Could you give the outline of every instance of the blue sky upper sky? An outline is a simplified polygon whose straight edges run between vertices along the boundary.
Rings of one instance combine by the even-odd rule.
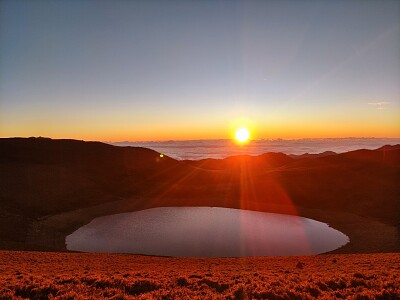
[[[251,126],[255,138],[269,138],[364,136],[400,137],[400,1],[150,1],[55,0],[43,1],[0,0],[0,136],[43,136],[106,140],[144,140],[169,139],[226,138],[235,126]]]

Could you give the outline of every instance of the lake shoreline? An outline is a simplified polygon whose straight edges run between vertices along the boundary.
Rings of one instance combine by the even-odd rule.
[[[331,227],[343,233],[349,237],[350,242],[339,248],[328,253],[344,254],[357,253],[383,253],[400,252],[399,234],[396,227],[382,223],[371,218],[362,217],[357,215],[343,212],[333,211],[325,211],[320,209],[300,208],[295,209],[291,206],[277,205],[263,205],[259,203],[251,203],[242,209],[290,215],[296,215],[325,223]],[[104,204],[51,216],[45,217],[33,222],[28,233],[27,244],[34,246],[30,249],[57,251],[67,251],[65,243],[66,236],[70,234],[82,226],[87,224],[97,217],[142,210],[157,207],[184,206],[178,201],[166,201],[162,204],[158,206],[139,206],[138,203],[150,203],[153,201],[141,199],[141,201],[129,199],[124,199],[116,201],[110,202]],[[202,201],[195,201],[197,205],[184,205],[188,207],[197,206],[222,207],[221,206],[209,205],[210,199]],[[240,208],[238,207],[227,207],[230,208]]]
[[[324,223],[298,216],[218,207],[160,207],[140,211],[110,215],[96,218],[66,237],[66,246],[68,250],[87,252],[112,253],[130,253],[178,257],[219,257],[315,255],[332,251],[348,243],[348,237]]]

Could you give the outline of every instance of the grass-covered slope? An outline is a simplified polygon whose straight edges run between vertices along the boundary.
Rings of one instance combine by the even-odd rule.
[[[337,255],[297,257],[249,258],[196,259],[135,256],[129,255],[66,253],[14,252],[0,251],[0,264],[2,268],[0,275],[0,299],[184,299],[316,299],[400,299],[399,278],[400,254]]]

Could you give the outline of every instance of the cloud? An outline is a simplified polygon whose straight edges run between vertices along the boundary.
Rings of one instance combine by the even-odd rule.
[[[369,102],[368,105],[370,105],[374,107],[376,108],[374,109],[382,110],[386,109],[386,105],[387,105],[391,102],[383,101],[377,101],[375,102]]]
[[[380,101],[376,102],[369,102],[368,105],[379,106],[381,106],[389,104],[390,102],[383,101]]]

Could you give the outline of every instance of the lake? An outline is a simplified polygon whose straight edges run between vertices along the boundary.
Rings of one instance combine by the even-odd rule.
[[[338,248],[349,242],[349,237],[321,222],[306,218],[295,216],[218,207],[160,207],[134,212],[118,214],[96,218],[88,224],[78,229],[66,238],[67,250],[90,252],[126,253],[181,257],[228,257],[261,256],[311,255],[327,252]]]

